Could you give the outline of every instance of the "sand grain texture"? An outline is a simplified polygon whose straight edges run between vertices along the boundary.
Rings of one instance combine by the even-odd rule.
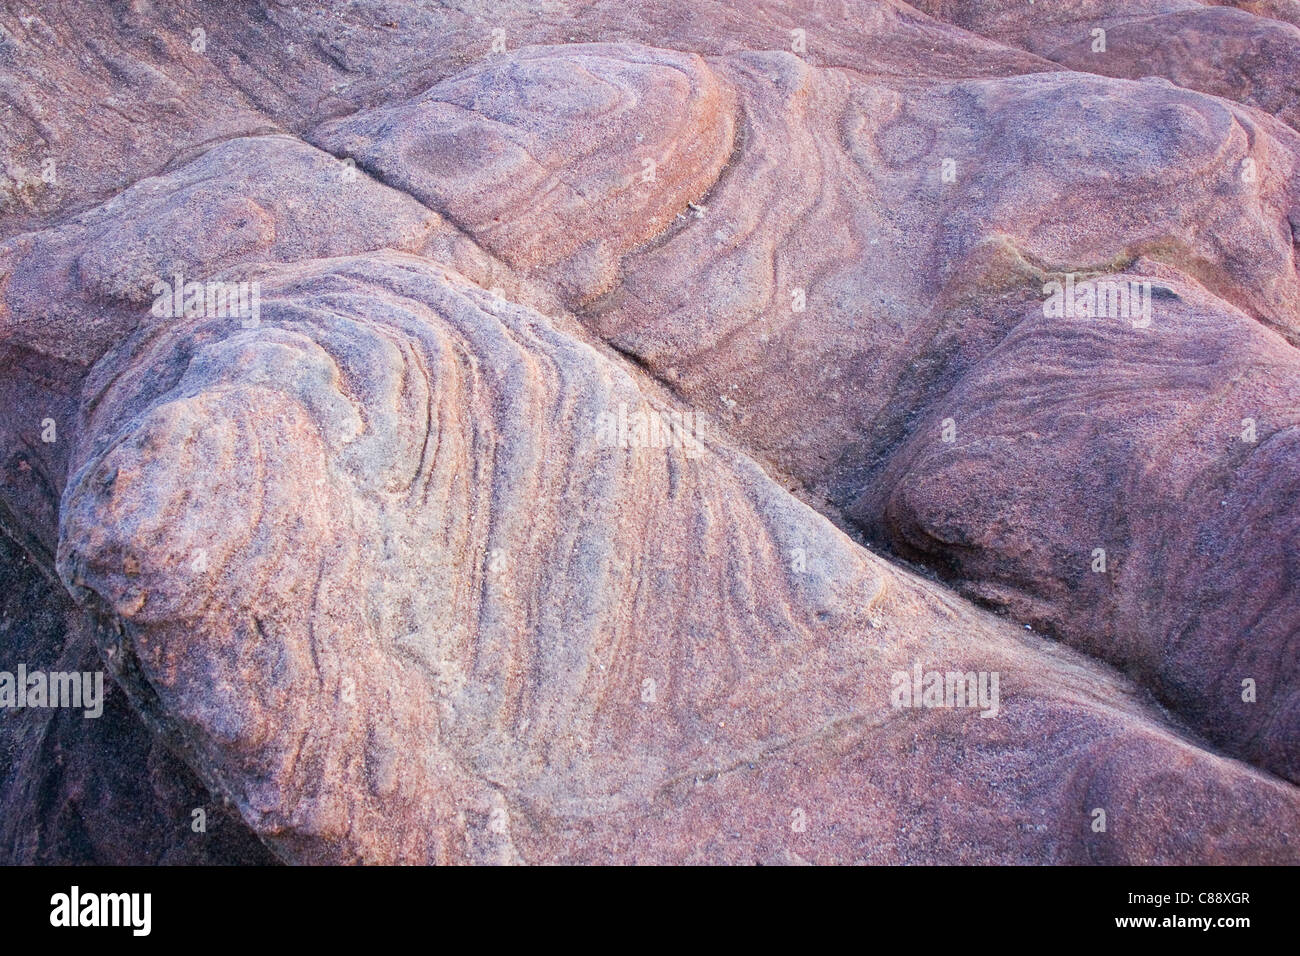
[[[106,669],[111,689],[104,718],[33,709],[8,715],[0,736],[0,858],[12,862],[571,863],[1300,863],[1300,530],[1293,505],[1300,486],[1300,118],[1295,111],[1300,19],[1294,2],[1035,5],[931,2],[457,3],[454,9],[381,4],[136,3],[69,2],[0,11],[0,435],[0,581],[5,582],[0,668]],[[1045,287],[1066,277],[1150,284],[1150,319],[1049,315]],[[895,707],[896,673],[997,674],[997,707]],[[175,279],[257,285],[256,316],[155,308]],[[188,826],[198,806],[210,808],[209,833]]]

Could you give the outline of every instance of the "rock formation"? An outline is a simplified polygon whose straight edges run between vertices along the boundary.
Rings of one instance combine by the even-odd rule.
[[[0,726],[0,858],[16,862],[405,863],[1279,863],[1300,861],[1300,529],[1291,506],[1300,482],[1300,140],[1294,102],[1300,26],[1294,3],[1079,4],[1071,16],[1003,2],[457,4],[454,9],[266,3],[234,16],[216,4],[136,2],[0,14],[1,146],[9,161],[0,190],[0,579],[5,583],[0,670],[108,671],[104,716],[28,706]]]

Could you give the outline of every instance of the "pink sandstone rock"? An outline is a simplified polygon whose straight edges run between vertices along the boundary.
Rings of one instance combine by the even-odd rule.
[[[1296,862],[1300,791],[1295,497],[1300,200],[1294,1],[1077,5],[925,2],[462,2],[452,9],[378,3],[268,4],[236,14],[216,2],[64,3],[0,11],[0,503],[3,671],[22,663],[110,671],[109,707],[99,722],[28,709],[0,731],[0,858],[14,862]],[[1135,282],[1143,308],[1114,317],[1052,313],[1052,283]],[[176,278],[258,289],[255,315],[156,308]],[[983,679],[984,705],[924,707],[925,673]],[[212,810],[211,836],[188,829],[196,806]]]
[[[617,363],[545,320],[420,259],[387,254],[277,269],[267,276],[262,328],[244,329],[234,320],[184,322],[133,341],[87,385],[90,408],[61,516],[60,573],[77,598],[107,614],[97,639],[105,659],[150,717],[182,744],[196,769],[284,859],[299,862],[742,862],[1075,861],[1134,858],[1120,833],[1090,834],[1093,808],[1144,832],[1137,859],[1286,861],[1300,805],[1294,788],[1190,746],[1143,712],[1131,687],[871,556],[733,452],[692,436],[679,447],[618,447],[606,423],[672,404]],[[999,675],[1001,703],[982,710],[894,708],[892,675],[923,668]],[[1207,827],[1184,813],[1184,788],[1191,780],[1222,808]],[[1244,829],[1257,814],[1282,822],[1280,834]],[[1028,751],[1033,745],[1073,765],[1071,772]],[[1162,782],[1168,765],[1181,767],[1179,787]],[[961,758],[937,741],[960,740]]]

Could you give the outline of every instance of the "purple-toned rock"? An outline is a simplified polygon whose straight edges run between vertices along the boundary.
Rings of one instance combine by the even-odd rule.
[[[1294,788],[1193,746],[1164,727],[1128,684],[871,556],[766,477],[755,465],[696,430],[695,417],[557,323],[414,257],[385,254],[279,268],[267,278],[261,328],[245,329],[233,320],[191,320],[133,338],[96,370],[61,520],[59,572],[78,600],[105,613],[99,648],[139,705],[282,858],[298,862],[569,862],[1243,861],[1291,861],[1300,797]],[[1185,787],[1192,782],[1218,810],[1209,819],[1185,813]],[[1283,822],[1278,832],[1252,828],[1260,816]],[[1093,833],[1095,810],[1114,824]]]
[[[21,667],[107,673],[101,718],[62,708],[16,708],[0,727],[0,856],[11,862],[1298,862],[1297,418],[1300,394],[1300,138],[1295,101],[1300,14],[1294,0],[1051,3],[749,0],[287,4],[61,2],[0,10],[0,682]]]

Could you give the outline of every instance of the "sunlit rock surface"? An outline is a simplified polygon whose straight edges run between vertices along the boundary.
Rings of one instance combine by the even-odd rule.
[[[0,580],[5,581],[0,669],[107,671],[104,716],[47,708],[7,709],[0,737],[0,858],[16,862],[1298,862],[1300,753],[1297,412],[1300,389],[1300,144],[1295,103],[1300,17],[1293,2],[1029,5],[997,2],[657,3],[260,4],[233,15],[225,4],[61,3],[0,11],[0,435]]]

